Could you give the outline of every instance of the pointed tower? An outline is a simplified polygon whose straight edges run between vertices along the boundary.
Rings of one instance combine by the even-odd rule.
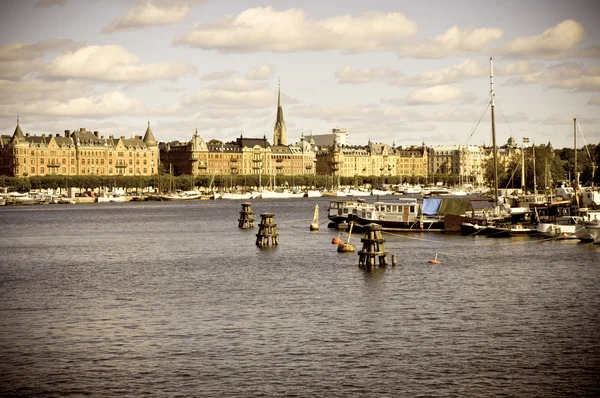
[[[274,146],[281,145],[287,145],[286,133],[286,129],[280,97],[280,84],[279,82],[278,95],[278,102],[277,117],[274,129]]]
[[[26,140],[24,135],[20,127],[19,123],[19,119],[17,117],[17,125],[14,132],[12,137],[11,140],[12,143],[18,143],[20,140],[21,142]]]
[[[144,143],[149,147],[153,147],[157,146],[157,143],[151,129],[150,125],[150,121],[148,119],[148,125],[147,129],[143,138]]]

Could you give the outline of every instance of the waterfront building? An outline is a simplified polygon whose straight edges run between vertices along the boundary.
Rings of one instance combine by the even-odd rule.
[[[342,146],[348,146],[348,135],[347,130],[335,127],[330,134],[313,135],[311,134],[309,138],[311,144],[319,149],[330,147],[335,143]]]
[[[428,166],[429,152],[424,144],[421,146],[398,147],[394,149],[396,165],[396,174],[404,178],[409,177],[415,178],[416,177],[422,177],[426,179],[428,176]]]
[[[369,142],[368,146],[343,146],[336,142],[331,146],[322,148],[317,151],[316,160],[316,173],[322,175],[329,175],[335,177],[374,176],[393,176],[397,175],[397,167],[396,156],[393,148],[386,144]]]
[[[5,135],[0,141],[1,167],[0,172],[5,175],[13,176],[78,175],[100,175],[104,176],[121,175],[131,176],[140,175],[153,175],[158,173],[158,145],[151,130],[149,122],[144,138],[137,136],[127,139],[123,136],[116,138],[111,135],[107,138],[100,136],[98,131],[88,131],[85,127],[75,131],[65,130],[63,135],[31,135],[23,132],[17,119],[17,125],[13,134],[8,141]]]

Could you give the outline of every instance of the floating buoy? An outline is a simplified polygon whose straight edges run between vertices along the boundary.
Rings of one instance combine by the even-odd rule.
[[[343,242],[340,238],[336,237],[335,236],[332,240],[332,244],[338,244],[338,245],[343,243]]]
[[[568,239],[568,234],[566,233],[562,233],[561,236],[562,239],[564,240]]]
[[[437,251],[434,259],[430,259],[428,262],[431,264],[440,264],[439,260],[437,260],[438,254],[438,253]]]
[[[318,203],[315,207],[313,219],[310,225],[310,230],[313,231],[318,231],[319,229],[319,210]]]
[[[340,252],[354,252],[356,249],[357,248],[353,245],[348,243],[339,243],[338,246],[337,251]]]

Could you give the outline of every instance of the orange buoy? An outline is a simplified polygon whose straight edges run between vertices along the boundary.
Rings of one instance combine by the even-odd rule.
[[[564,240],[568,239],[568,234],[566,233],[562,233],[561,236],[562,239]]]
[[[437,260],[438,254],[438,253],[437,251],[434,259],[430,259],[428,262],[431,264],[440,264],[439,260]]]
[[[340,238],[336,237],[335,236],[332,240],[332,244],[336,244],[338,245],[343,243],[343,242]]]

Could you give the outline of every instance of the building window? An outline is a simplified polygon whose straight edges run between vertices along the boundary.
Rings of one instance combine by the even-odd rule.
[[[71,165],[75,164],[75,159],[71,159],[70,164],[71,162]]]
[[[41,158],[40,161],[41,164],[44,164],[44,158]]]
[[[35,167],[31,167],[31,174],[35,174]]]
[[[44,167],[41,167],[40,169],[40,173],[43,174],[44,174]]]
[[[66,167],[62,167],[62,174],[65,175],[66,173]]]

